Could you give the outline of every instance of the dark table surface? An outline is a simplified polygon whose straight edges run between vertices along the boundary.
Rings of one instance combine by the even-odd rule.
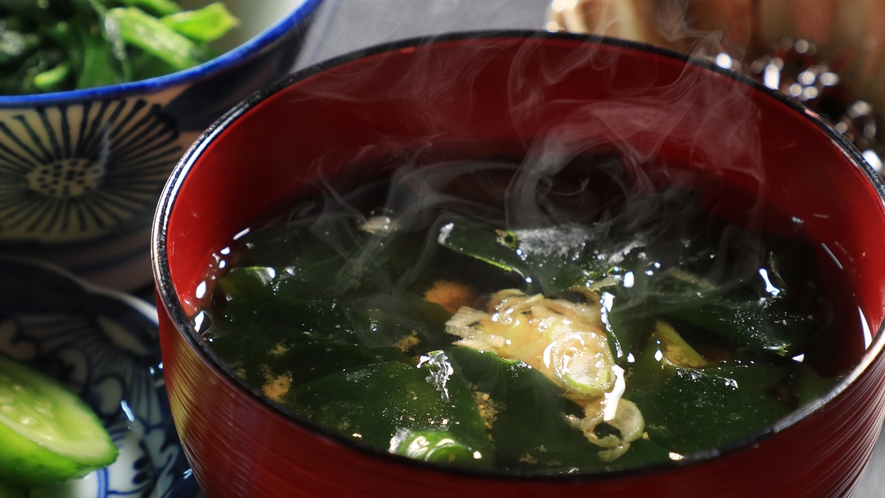
[[[391,41],[417,37],[428,37],[445,32],[490,29],[544,29],[549,0],[326,0],[317,13],[313,26],[307,36],[305,47],[295,68],[299,69],[330,58],[363,48]],[[881,437],[854,497],[859,498],[885,497],[885,439]]]

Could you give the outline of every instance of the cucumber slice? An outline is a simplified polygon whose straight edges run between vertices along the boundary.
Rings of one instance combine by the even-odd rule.
[[[35,488],[83,475],[93,470],[110,464],[116,459],[118,451],[98,417],[83,401],[54,379],[0,353],[0,442],[0,482],[14,487]]]

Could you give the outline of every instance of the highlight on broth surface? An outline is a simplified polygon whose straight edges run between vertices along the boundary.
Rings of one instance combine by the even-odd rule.
[[[534,473],[576,473],[654,464],[726,444],[761,430],[829,390],[846,367],[821,352],[831,348],[835,309],[818,267],[815,247],[800,237],[753,230],[718,216],[699,190],[675,186],[657,189],[629,175],[618,156],[596,153],[545,172],[530,161],[478,160],[405,167],[341,193],[324,184],[325,195],[298,202],[292,209],[255,225],[216,253],[209,272],[213,285],[193,321],[203,340],[244,381],[287,410],[344,437],[393,454],[452,466]]]

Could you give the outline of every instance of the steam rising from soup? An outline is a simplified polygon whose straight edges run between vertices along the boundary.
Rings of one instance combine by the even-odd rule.
[[[284,213],[273,213],[216,253],[208,274],[211,286],[194,321],[201,336],[243,381],[286,410],[358,445],[436,464],[531,473],[575,473],[654,464],[723,445],[759,431],[830,389],[860,347],[859,322],[856,344],[836,344],[830,329],[835,317],[852,316],[842,305],[840,282],[830,279],[829,260],[801,237],[801,225],[750,192],[724,199],[727,189],[695,171],[642,153],[660,144],[619,150],[570,138],[570,126],[604,125],[618,106],[572,110],[529,149],[539,154],[437,162],[420,157],[387,159],[359,170],[376,172],[370,179],[331,175],[316,185],[321,194],[296,201]],[[741,134],[719,152],[754,180],[753,134]],[[642,144],[658,135],[638,127],[621,126],[627,142]],[[667,102],[678,113],[684,94]],[[641,120],[641,114],[619,113],[622,118]]]

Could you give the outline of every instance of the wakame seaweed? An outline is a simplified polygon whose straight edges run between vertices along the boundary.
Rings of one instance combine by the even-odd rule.
[[[262,228],[257,226],[215,257],[226,262],[195,323],[211,349],[256,390],[284,408],[343,437],[394,454],[441,464],[544,474],[583,472],[647,465],[715,447],[755,433],[828,390],[837,380],[821,376],[803,356],[830,325],[814,246],[802,238],[752,230],[708,213],[698,192],[679,187],[616,196],[589,215],[582,207],[569,214],[548,209],[527,222],[507,216],[507,196],[478,180],[463,194],[454,180],[427,203],[405,195],[415,183],[394,178],[372,184],[355,193],[304,202]],[[475,168],[467,167],[463,178],[483,177]]]

